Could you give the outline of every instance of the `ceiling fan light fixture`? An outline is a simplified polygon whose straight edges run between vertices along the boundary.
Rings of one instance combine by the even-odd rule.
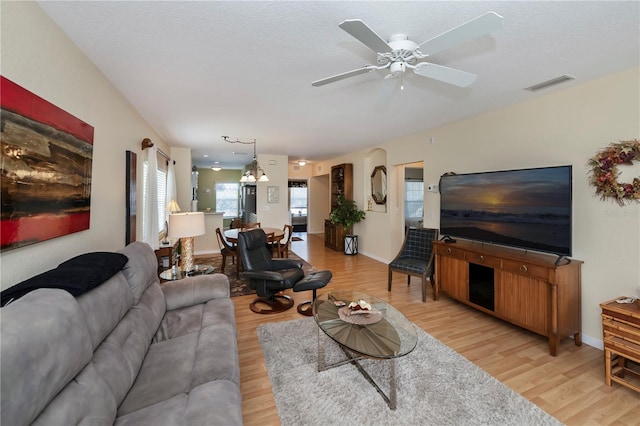
[[[299,160],[298,163],[299,166],[304,166],[306,165],[306,161],[302,160]]]
[[[251,165],[251,169],[245,172],[242,176],[240,180],[241,183],[255,183],[256,181],[261,182],[268,182],[269,179],[264,171],[260,166],[257,160],[256,147],[256,140],[245,142],[241,141],[237,139],[234,141],[229,139],[229,136],[222,136],[222,138],[225,142],[232,143],[238,143],[247,145],[252,143],[253,147],[253,161]],[[260,174],[260,178],[256,179],[256,176]]]
[[[420,60],[452,47],[489,34],[502,29],[503,25],[503,17],[494,12],[488,12],[419,44],[409,39],[407,35],[401,33],[392,35],[388,41],[382,39],[379,35],[360,19],[348,19],[339,24],[339,27],[376,53],[378,66],[370,65],[365,65],[361,68],[339,74],[313,82],[311,86],[318,87],[375,70],[390,69],[390,74],[384,78],[398,78],[403,74],[406,68],[412,69],[420,76],[440,81],[460,87],[467,87],[475,81],[476,75],[462,71],[426,62],[419,62]]]
[[[395,77],[399,77],[401,75],[405,72],[406,66],[405,62],[401,61],[402,62],[395,62],[391,64],[390,69],[391,74]]]

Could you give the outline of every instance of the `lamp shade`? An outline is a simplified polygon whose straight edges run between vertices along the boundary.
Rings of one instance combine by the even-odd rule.
[[[205,234],[205,218],[203,212],[187,212],[183,213],[169,214],[169,238],[182,238],[193,237]]]

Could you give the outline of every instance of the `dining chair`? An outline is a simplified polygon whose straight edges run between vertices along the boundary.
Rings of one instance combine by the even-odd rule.
[[[216,228],[216,234],[219,247],[223,258],[222,261],[221,272],[224,273],[226,262],[227,257],[231,257],[232,263],[236,263],[236,271],[239,277],[240,271],[240,261],[238,257],[237,247],[229,244],[225,239],[221,232],[220,228]],[[238,259],[236,262],[236,257]]]
[[[261,223],[259,222],[244,222],[246,223],[242,223],[241,228],[246,229],[260,228],[261,227]]]
[[[293,226],[291,225],[285,224],[283,228],[284,233],[284,237],[278,241],[277,251],[279,257],[289,258],[289,251],[293,230]]]
[[[266,246],[269,251],[272,255],[272,256],[277,255],[278,251],[277,252],[278,246],[278,241],[277,241],[275,236],[275,232],[268,232],[270,233],[265,232],[266,237],[267,239]],[[250,228],[253,229],[258,229],[256,228]]]
[[[233,218],[230,224],[230,229],[242,228],[242,220],[239,218]]]

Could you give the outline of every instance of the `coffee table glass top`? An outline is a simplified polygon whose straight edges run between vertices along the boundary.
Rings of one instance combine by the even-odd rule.
[[[199,275],[209,274],[213,273],[215,268],[213,266],[204,264],[198,264],[194,266],[194,270],[187,273],[185,273],[179,268],[174,269],[172,268],[166,270],[159,274],[161,279],[168,280],[177,280],[182,279],[188,277]]]
[[[410,353],[417,345],[417,335],[413,324],[398,310],[384,301],[368,294],[355,291],[332,291],[324,293],[315,299],[313,306],[313,316],[320,329],[328,336],[339,344],[351,350],[366,356],[384,359],[400,357]],[[367,325],[365,320],[356,319],[359,323],[351,323],[341,319],[340,310],[342,302],[348,306],[350,302],[358,302],[363,300],[370,304],[373,310],[380,312],[382,319]],[[375,318],[372,313],[370,318]],[[343,313],[342,318],[346,318]]]

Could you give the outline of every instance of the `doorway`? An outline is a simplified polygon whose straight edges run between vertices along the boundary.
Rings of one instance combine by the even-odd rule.
[[[308,184],[306,180],[291,180],[288,182],[289,192],[288,196],[289,200],[289,211],[291,218],[291,223],[293,227],[293,231],[297,233],[307,233],[308,217]]]
[[[410,227],[419,228],[423,228],[424,216],[424,193],[423,162],[417,162],[404,165],[404,218],[405,230]]]

